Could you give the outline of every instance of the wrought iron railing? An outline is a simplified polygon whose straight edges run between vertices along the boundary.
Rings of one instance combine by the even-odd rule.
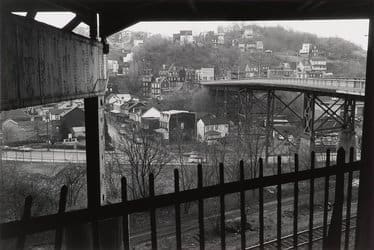
[[[245,192],[249,190],[258,190],[259,227],[258,232],[259,244],[248,249],[258,248],[262,249],[271,244],[278,249],[285,248],[295,248],[300,245],[308,245],[310,249],[316,240],[322,240],[324,248],[337,249],[341,247],[342,232],[344,232],[344,245],[346,250],[351,244],[350,239],[352,231],[352,226],[355,215],[351,213],[353,172],[360,169],[360,161],[354,161],[354,150],[350,149],[349,162],[345,163],[345,151],[339,148],[336,165],[330,165],[330,152],[327,151],[324,167],[316,168],[314,151],[311,155],[310,169],[299,171],[299,160],[296,154],[294,160],[294,172],[282,173],[281,157],[278,158],[276,175],[264,176],[263,160],[259,159],[259,174],[257,178],[251,179],[245,179],[244,174],[245,169],[243,161],[240,161],[239,167],[240,177],[238,181],[225,183],[223,163],[219,165],[219,184],[203,187],[203,169],[201,164],[197,165],[197,188],[186,190],[180,190],[178,169],[174,169],[174,193],[155,195],[153,174],[149,175],[149,197],[135,200],[127,200],[127,182],[125,177],[122,178],[122,202],[103,206],[93,209],[84,209],[65,212],[67,190],[66,186],[61,188],[59,207],[57,214],[35,217],[31,216],[32,197],[27,197],[22,218],[18,221],[4,223],[0,225],[2,240],[13,238],[17,238],[17,249],[25,249],[25,236],[36,233],[51,230],[55,230],[55,249],[60,249],[64,245],[63,232],[65,228],[75,225],[90,223],[94,233],[98,231],[98,221],[122,217],[122,241],[125,249],[130,249],[130,240],[129,215],[139,212],[145,212],[150,214],[151,238],[152,249],[157,249],[158,245],[156,218],[156,209],[168,206],[173,206],[175,211],[174,219],[175,223],[176,249],[182,249],[181,211],[180,207],[182,203],[198,201],[198,213],[199,243],[200,249],[204,249],[206,245],[204,211],[204,199],[219,197],[219,210],[220,244],[222,249],[226,249],[226,215],[225,196],[234,193],[240,193],[240,249],[246,249],[246,199]],[[264,211],[264,188],[276,185],[276,202],[277,206],[276,235],[274,240],[265,242]],[[282,188],[283,184],[293,184],[293,223],[292,234],[286,237],[282,236]],[[298,213],[299,209],[299,185],[300,181],[309,181],[309,215],[308,230],[299,231]],[[323,224],[316,228],[314,221],[314,213],[315,179],[324,178]],[[333,209],[330,223],[328,219],[330,179],[334,175],[335,191]],[[346,206],[343,210],[344,203],[345,173],[348,173]],[[93,237],[93,246],[99,250],[98,240]],[[344,219],[343,213],[344,209],[346,215]],[[314,235],[318,229],[319,235]],[[299,239],[303,234],[304,240]],[[287,237],[288,243],[284,244]]]

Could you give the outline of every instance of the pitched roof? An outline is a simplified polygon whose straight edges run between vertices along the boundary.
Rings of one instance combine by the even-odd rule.
[[[228,121],[227,120],[223,118],[208,117],[204,117],[200,119],[204,122],[204,124],[205,126],[210,125],[215,125],[228,124]]]
[[[4,111],[0,113],[0,121],[4,121],[8,119],[11,119],[15,121],[24,121],[32,119],[30,115],[26,113],[24,109],[16,109],[14,110]]]

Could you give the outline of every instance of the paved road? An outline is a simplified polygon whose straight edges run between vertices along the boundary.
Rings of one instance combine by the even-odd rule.
[[[26,162],[42,162],[63,163],[86,163],[86,154],[85,150],[70,150],[50,149],[49,151],[46,149],[34,149],[30,151],[1,150],[2,160],[17,161]]]

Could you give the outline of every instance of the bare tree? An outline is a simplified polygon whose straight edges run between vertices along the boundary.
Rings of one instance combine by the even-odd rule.
[[[64,168],[55,176],[55,180],[58,184],[58,188],[63,187],[61,186],[66,185],[68,189],[67,200],[67,207],[75,207],[83,205],[82,199],[81,198],[83,194],[84,189],[86,182],[86,169],[84,166],[70,163],[69,165]],[[80,205],[79,203],[80,200]]]
[[[155,179],[159,176],[163,169],[171,160],[170,154],[167,149],[162,143],[161,139],[154,133],[135,126],[128,130],[122,141],[120,148],[124,155],[125,159],[129,164],[129,169],[131,177],[131,184],[129,187],[134,198],[147,197],[148,195],[148,176],[152,173]]]

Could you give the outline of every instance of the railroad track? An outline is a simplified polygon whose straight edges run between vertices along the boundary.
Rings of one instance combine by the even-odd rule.
[[[304,246],[308,244],[309,242],[309,230],[306,230],[298,232],[298,247]],[[284,236],[281,239],[281,249],[293,249],[293,234],[288,235]],[[323,226],[319,226],[314,228],[313,229],[313,242],[315,242],[319,241],[323,239]],[[265,242],[264,243],[264,248],[267,249],[276,249],[277,247],[277,240],[275,239]],[[350,218],[350,230],[355,229],[356,227],[356,215]],[[245,250],[251,250],[258,249],[260,248],[259,244],[245,248],[247,249]],[[342,232],[346,231],[346,220],[345,218],[342,222]]]

